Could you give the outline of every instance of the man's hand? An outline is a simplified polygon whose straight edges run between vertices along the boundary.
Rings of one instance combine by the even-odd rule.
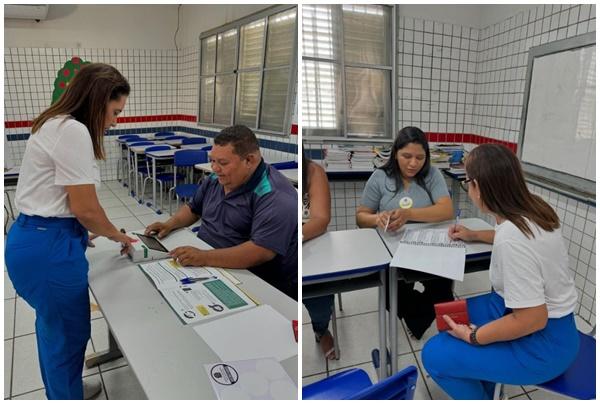
[[[183,266],[201,266],[205,265],[204,259],[203,255],[204,251],[190,246],[186,246],[182,247],[178,247],[168,253],[179,264]]]
[[[161,239],[167,236],[172,230],[165,222],[156,222],[151,224],[146,228],[146,229],[144,233],[146,235],[157,235],[158,238]]]

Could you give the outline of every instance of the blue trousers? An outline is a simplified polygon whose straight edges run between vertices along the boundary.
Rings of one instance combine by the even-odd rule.
[[[307,309],[311,318],[312,326],[313,330],[317,336],[321,337],[327,332],[330,319],[332,314],[332,310],[334,302],[334,295],[327,295],[314,298],[303,299],[303,303]]]
[[[516,385],[528,385],[541,383],[550,380],[564,372],[575,359],[579,348],[579,337],[572,314],[556,319],[549,319],[545,328],[530,335],[510,341],[498,342],[482,346],[474,346],[452,336],[446,332],[442,332],[430,339],[423,348],[422,355],[423,364],[429,374],[446,393],[454,399],[492,399],[496,383]],[[506,308],[502,299],[496,292],[467,299],[468,313],[472,323],[481,326],[503,316],[511,310]]]
[[[85,251],[87,243],[87,232],[75,218],[45,218],[20,214],[7,236],[5,252],[5,260],[8,273],[16,291],[36,312],[35,327],[41,373],[48,399],[83,399],[82,372],[86,346],[90,336],[90,307],[88,289],[88,263],[85,257]]]

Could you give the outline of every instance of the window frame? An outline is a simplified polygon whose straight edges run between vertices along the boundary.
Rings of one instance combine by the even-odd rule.
[[[250,127],[255,133],[273,136],[291,137],[290,129],[292,122],[294,95],[296,91],[296,86],[298,50],[298,33],[299,7],[295,4],[285,4],[273,6],[207,31],[202,32],[199,37],[198,47],[199,51],[198,73],[199,81],[198,90],[197,125],[214,128],[219,130],[235,124],[237,110],[236,106],[238,98],[238,88],[241,73],[260,72],[255,124]],[[268,71],[289,68],[289,73],[285,109],[283,120],[283,127],[281,131],[276,131],[260,128],[265,75]],[[293,9],[297,11],[294,25],[292,43],[293,45],[289,65],[266,67],[268,33],[269,29],[269,17]],[[241,27],[260,20],[264,21],[262,44],[261,61],[259,67],[250,67],[240,68]],[[214,123],[215,115],[216,83],[217,77],[230,75],[234,74],[234,79],[231,116],[229,124]],[[218,35],[236,29],[236,36],[235,57],[236,63],[234,71],[217,73],[217,57],[219,49],[218,42]],[[214,78],[213,83],[212,122],[201,122],[202,109],[202,80],[210,77]],[[215,68],[213,74],[202,74],[202,41],[215,35],[215,58],[214,62]]]
[[[334,30],[337,34],[337,41],[340,45],[338,51],[339,55],[337,59],[332,59],[302,55],[301,62],[308,61],[316,63],[326,63],[335,65],[339,70],[339,75],[341,83],[340,89],[336,90],[336,95],[341,101],[341,117],[335,118],[343,124],[339,130],[325,129],[309,129],[303,126],[303,134],[304,138],[316,141],[337,142],[347,143],[349,142],[388,143],[395,138],[398,124],[398,111],[396,106],[399,93],[397,82],[397,6],[388,4],[376,4],[385,7],[389,7],[391,12],[390,18],[391,28],[391,55],[390,66],[372,65],[361,63],[345,63],[343,9],[343,4],[330,5],[338,10],[340,27]],[[386,71],[390,72],[391,97],[390,104],[390,117],[392,121],[389,126],[391,133],[387,136],[348,136],[348,118],[346,90],[346,68],[366,68]],[[341,136],[332,136],[331,132],[342,131]]]

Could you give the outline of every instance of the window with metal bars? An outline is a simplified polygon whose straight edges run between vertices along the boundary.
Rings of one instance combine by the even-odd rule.
[[[381,5],[327,5],[311,4],[302,6],[303,19],[302,26],[302,118],[303,134],[307,137],[363,139],[368,138],[392,139],[394,128],[394,106],[395,60],[393,52],[395,36],[393,27],[394,7]]]
[[[297,42],[297,7],[288,5],[272,7],[264,11],[202,34],[200,38],[200,73],[199,124],[222,127],[238,124],[243,124],[256,131],[269,134],[288,135],[291,124],[296,68]]]

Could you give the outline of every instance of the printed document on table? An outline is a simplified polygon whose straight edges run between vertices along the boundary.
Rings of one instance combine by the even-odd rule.
[[[177,286],[183,278],[197,278],[212,277],[217,275],[215,268],[205,267],[188,267],[179,265],[174,259],[163,259],[165,260],[154,261],[142,264],[138,266],[148,275],[159,290],[166,288]]]
[[[294,400],[298,398],[297,388],[295,384],[278,361],[272,358],[255,359],[208,364],[204,365],[217,398],[221,400]]]
[[[463,242],[451,240],[447,234],[447,229],[412,229],[410,230],[405,230],[399,234],[400,240],[399,244],[390,264],[390,267],[410,269],[460,281],[464,279],[464,273],[466,254],[465,246]]]
[[[217,321],[196,325],[194,329],[224,362],[267,357],[273,357],[277,360],[281,361],[297,355],[298,345],[293,334],[292,322],[268,305],[263,305],[221,318]]]

